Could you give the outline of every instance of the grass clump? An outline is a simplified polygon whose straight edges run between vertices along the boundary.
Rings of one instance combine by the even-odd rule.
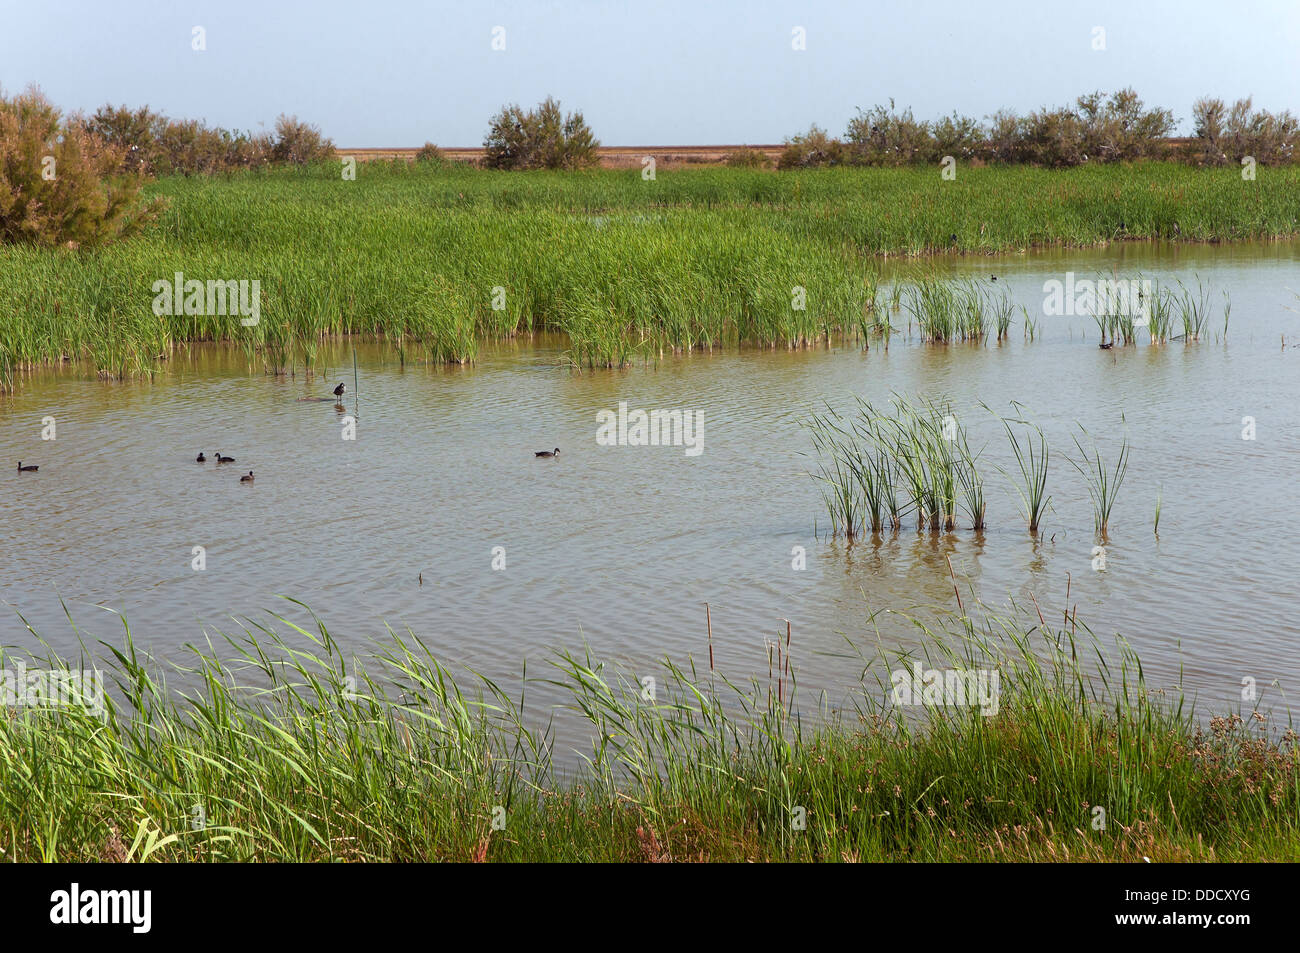
[[[1110,662],[1086,630],[1056,629],[1013,608],[998,614],[977,605],[974,616],[915,618],[916,648],[861,654],[862,694],[848,711],[813,720],[756,679],[745,687],[665,660],[654,701],[644,698],[638,679],[583,654],[556,653],[543,676],[524,679],[518,696],[486,677],[464,687],[415,634],[390,632],[386,646],[364,660],[345,656],[322,622],[300,626],[281,615],[195,646],[178,673],[137,650],[127,632],[104,666],[111,686],[103,719],[81,708],[7,708],[0,720],[0,853],[7,861],[621,861],[1294,860],[1300,857],[1300,757],[1294,732],[1270,732],[1262,712],[1197,721],[1178,694],[1151,691],[1136,657],[1120,642]],[[557,764],[552,727],[537,728],[526,714],[522,692],[541,681],[563,701],[553,717],[573,719],[593,740],[578,769]],[[980,707],[948,695],[906,697],[898,688],[915,671],[985,674],[995,691]],[[184,693],[167,688],[167,672],[187,679]]]

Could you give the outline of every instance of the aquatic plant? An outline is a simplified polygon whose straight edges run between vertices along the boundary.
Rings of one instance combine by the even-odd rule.
[[[0,721],[0,846],[7,861],[318,861],[1017,860],[1275,860],[1300,858],[1300,755],[1293,732],[1278,738],[1240,715],[1199,719],[1176,687],[1153,691],[1129,645],[1102,646],[1074,614],[1061,624],[1017,605],[996,613],[973,600],[960,615],[939,611],[902,617],[914,634],[905,650],[882,646],[875,613],[845,648],[862,670],[861,691],[844,717],[801,715],[788,641],[766,685],[668,659],[657,672],[655,700],[646,700],[639,677],[581,652],[555,651],[539,675],[526,665],[518,685],[483,677],[458,678],[417,633],[389,630],[365,656],[345,653],[323,620],[273,613],[234,630],[202,632],[179,662],[161,661],[137,647],[129,626],[101,660],[42,660],[62,681],[92,663],[107,676],[102,718],[78,703],[55,709],[12,707]],[[927,698],[908,683],[927,673],[985,673],[987,693]],[[556,761],[558,721],[591,741],[576,770]],[[529,706],[540,685],[561,703],[539,712]],[[1096,830],[1088,822],[1099,803],[1111,822]],[[810,823],[794,830],[799,808]]]
[[[96,250],[0,246],[0,373],[9,388],[36,366],[85,362],[91,372],[115,378],[154,373],[164,356],[195,342],[217,342],[245,350],[250,371],[314,366],[314,351],[324,339],[356,333],[389,342],[401,359],[473,360],[473,341],[544,331],[568,335],[575,365],[612,366],[694,348],[809,346],[841,333],[888,333],[891,310],[906,311],[926,340],[953,342],[1006,332],[1006,293],[922,270],[878,296],[879,255],[952,249],[952,221],[972,216],[989,225],[983,236],[958,237],[957,250],[1093,244],[1105,237],[1072,213],[1080,201],[1097,210],[1098,220],[1128,215],[1131,235],[1155,234],[1163,202],[1176,193],[1188,196],[1179,214],[1186,236],[1244,237],[1286,234],[1295,218],[1287,197],[1300,188],[1300,169],[1276,169],[1259,181],[1258,199],[1245,209],[1218,183],[1183,167],[1087,168],[1056,174],[1033,168],[966,169],[962,194],[935,187],[921,169],[848,169],[777,175],[736,168],[683,169],[650,184],[619,170],[508,176],[451,163],[360,165],[364,188],[345,188],[323,167],[253,170],[222,177],[164,178],[146,185],[147,196],[166,199],[170,207],[137,237]],[[198,280],[256,279],[261,283],[260,322],[247,328],[232,314],[153,314],[151,285],[179,273]]]
[[[1094,511],[1094,527],[1097,534],[1103,537],[1107,535],[1110,515],[1127,470],[1129,450],[1127,434],[1123,436],[1113,469],[1108,469],[1098,448],[1088,433],[1081,427],[1082,434],[1090,440],[1091,447],[1086,450],[1078,435],[1074,435],[1075,444],[1080,456],[1079,460],[1069,459],[1073,466],[1085,477]]]
[[[1052,498],[1045,492],[1049,468],[1050,452],[1047,440],[1040,428],[1019,417],[1015,419],[1001,418],[1020,472],[1016,488],[1024,506],[1029,532],[1037,534],[1043,518]],[[1023,437],[1016,435],[1018,427],[1023,427],[1027,432]]]

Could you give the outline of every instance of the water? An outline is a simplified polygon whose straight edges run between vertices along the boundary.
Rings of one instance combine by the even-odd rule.
[[[949,567],[991,605],[1033,597],[1058,618],[1067,604],[1105,641],[1119,633],[1136,648],[1155,687],[1182,681],[1204,709],[1238,708],[1244,678],[1254,678],[1267,705],[1300,688],[1294,571],[1300,547],[1291,529],[1300,393],[1300,242],[1229,246],[1123,245],[1105,250],[941,261],[955,275],[997,276],[1042,326],[1036,340],[974,346],[928,346],[898,335],[890,347],[698,353],[619,371],[575,372],[562,365],[558,339],[489,345],[470,369],[405,367],[376,346],[358,347],[361,398],[304,402],[352,379],[350,350],[334,349],[328,374],[304,381],[250,373],[241,354],[204,347],[180,356],[154,382],[106,384],[77,371],[41,374],[1,401],[0,596],[0,644],[35,648],[18,612],[59,652],[76,652],[62,599],[86,641],[121,642],[120,612],[129,619],[138,646],[179,662],[184,644],[271,610],[305,618],[281,593],[310,604],[346,649],[367,655],[389,626],[414,628],[448,662],[512,682],[527,658],[533,675],[553,648],[582,649],[641,673],[663,658],[707,660],[704,602],[711,604],[716,665],[734,679],[767,678],[767,642],[791,624],[800,698],[841,706],[860,688],[860,665],[845,656],[845,639],[873,647],[869,611],[954,606]],[[948,396],[984,457],[989,529],[933,536],[908,530],[878,543],[830,539],[801,419],[824,404],[847,409],[857,394],[883,404],[893,394]],[[1099,350],[1092,318],[1042,316],[1043,281],[1112,270],[1168,281],[1202,279],[1215,295],[1208,341]],[[1009,413],[1013,399],[1046,431],[1052,447],[1051,510],[1040,542],[1028,536],[1011,481],[995,468],[1012,465],[1000,426],[978,403]],[[1111,463],[1126,430],[1133,450],[1112,519],[1106,573],[1093,571],[1093,519],[1082,478],[1067,463],[1077,422],[1088,428]],[[689,409],[703,414],[703,453],[691,457],[680,447],[597,447],[596,414],[623,401],[634,409]],[[889,648],[915,639],[901,617],[887,617],[878,638]],[[198,451],[235,455],[235,465],[195,464]],[[1223,343],[1220,288],[1232,294],[1231,326]],[[357,440],[341,439],[345,416],[356,414]],[[40,439],[44,417],[55,417],[57,440]],[[206,547],[206,570],[192,569],[193,546]],[[1164,499],[1158,539],[1151,531],[1158,492]],[[792,570],[794,547],[806,549],[807,569]],[[1256,440],[1241,439],[1245,416],[1256,420]],[[14,473],[17,460],[41,465],[38,474]],[[559,459],[537,460],[534,451],[560,446]],[[505,569],[493,569],[494,547],[504,547]]]

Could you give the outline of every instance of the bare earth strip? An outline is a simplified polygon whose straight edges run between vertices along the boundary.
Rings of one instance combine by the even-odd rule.
[[[600,147],[600,165],[611,168],[637,167],[641,165],[644,156],[654,156],[657,165],[692,164],[720,164],[729,153],[746,147],[736,145],[695,145],[691,146],[640,146]],[[341,156],[353,156],[362,161],[377,159],[387,160],[397,158],[413,159],[419,148],[342,148],[338,150]],[[483,147],[440,147],[446,158],[459,161],[476,161],[484,157]],[[747,147],[763,153],[775,162],[784,146],[767,144]]]
[[[730,153],[746,148],[765,154],[774,165],[784,148],[781,144],[764,144],[757,145],[618,146],[620,147],[599,147],[600,165],[607,168],[628,168],[641,166],[644,156],[653,156],[658,166],[722,164]],[[337,151],[342,156],[353,156],[362,161],[402,158],[412,160],[419,148],[367,148],[342,148]],[[444,157],[455,161],[474,162],[482,159],[485,150],[481,147],[440,147]],[[1172,149],[1181,149],[1195,140],[1185,137],[1170,137],[1165,143]]]

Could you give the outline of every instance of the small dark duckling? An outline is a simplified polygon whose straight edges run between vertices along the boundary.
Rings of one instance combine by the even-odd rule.
[[[17,467],[17,472],[37,472],[40,467],[37,465],[32,465],[24,466],[19,460]]]
[[[557,457],[560,451],[558,447],[551,451],[543,451],[535,452],[535,456],[539,458],[544,458]]]
[[[240,483],[250,483],[254,482],[254,478],[253,471],[250,470],[247,475],[240,476]]]
[[[223,456],[219,451],[216,456],[216,461],[219,463],[228,463],[235,462],[235,458],[228,456]]]
[[[196,462],[201,463],[206,462],[206,458],[203,452],[200,452],[196,458]]]

